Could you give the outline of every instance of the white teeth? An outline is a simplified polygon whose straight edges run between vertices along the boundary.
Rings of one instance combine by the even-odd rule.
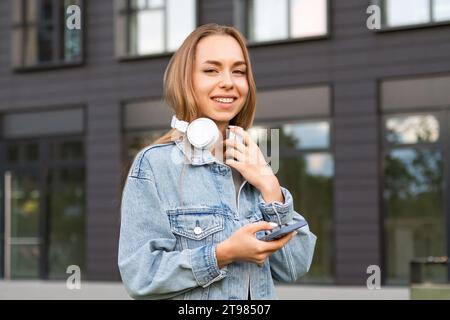
[[[234,98],[212,98],[216,101],[222,103],[232,103],[234,100]]]

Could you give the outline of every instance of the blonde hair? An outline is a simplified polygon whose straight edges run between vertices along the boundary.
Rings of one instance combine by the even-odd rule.
[[[192,80],[196,49],[197,45],[202,38],[213,35],[227,35],[233,37],[239,44],[242,50],[245,62],[247,66],[247,78],[249,89],[245,104],[241,110],[234,118],[230,120],[230,125],[235,125],[247,129],[252,125],[255,113],[256,105],[256,87],[254,79],[248,51],[246,47],[246,41],[239,31],[233,27],[210,23],[198,27],[186,38],[180,47],[172,57],[164,73],[164,98],[166,102],[174,111],[178,119],[190,122],[199,117],[199,111],[196,104]],[[165,143],[175,140],[181,136],[181,132],[174,128],[152,143],[154,144]]]

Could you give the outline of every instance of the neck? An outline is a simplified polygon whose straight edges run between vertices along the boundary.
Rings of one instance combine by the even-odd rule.
[[[226,139],[226,131],[228,127],[229,122],[216,122],[216,124],[218,127],[219,131],[221,134],[221,139],[224,140]]]

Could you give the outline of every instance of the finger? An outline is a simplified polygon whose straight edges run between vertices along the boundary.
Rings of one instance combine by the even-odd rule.
[[[266,253],[267,252],[276,251],[278,250],[287,244],[297,233],[298,232],[294,231],[278,239],[268,242],[266,243],[268,244]]]
[[[234,158],[240,162],[244,162],[245,164],[245,154],[235,149],[229,148],[225,150],[225,157],[228,158]]]
[[[240,172],[242,174],[243,169],[244,171],[244,166],[246,166],[242,163],[237,161],[238,160],[230,159],[226,159],[225,161],[225,165],[226,164]]]
[[[248,224],[245,226],[248,230],[249,232],[254,233],[255,233],[262,230],[272,230],[275,226],[276,228],[277,224],[272,222],[261,221],[259,222]]]
[[[226,139],[225,141],[225,145],[228,147],[234,148],[243,153],[245,152],[246,148],[246,146],[242,143],[236,140],[232,139]]]
[[[249,146],[253,144],[255,144],[253,140],[247,131],[246,131],[241,127],[235,126],[237,127],[232,127],[231,130],[240,135],[243,139],[243,141],[244,145]]]

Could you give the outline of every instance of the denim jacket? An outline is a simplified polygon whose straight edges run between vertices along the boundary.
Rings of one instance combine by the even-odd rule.
[[[134,298],[163,299],[247,299],[249,295],[253,299],[277,299],[273,280],[284,282],[294,282],[308,271],[312,260],[316,240],[316,236],[305,226],[281,249],[272,254],[261,267],[251,262],[236,261],[220,269],[215,256],[216,244],[225,240],[235,231],[246,224],[264,220],[278,224],[293,223],[303,218],[293,209],[293,200],[289,191],[282,187],[285,202],[265,203],[259,191],[245,180],[241,186],[237,198],[230,167],[217,160],[208,150],[192,150],[184,136],[173,142],[149,146],[138,153],[130,169],[122,196],[118,264],[123,282],[129,294]]]

